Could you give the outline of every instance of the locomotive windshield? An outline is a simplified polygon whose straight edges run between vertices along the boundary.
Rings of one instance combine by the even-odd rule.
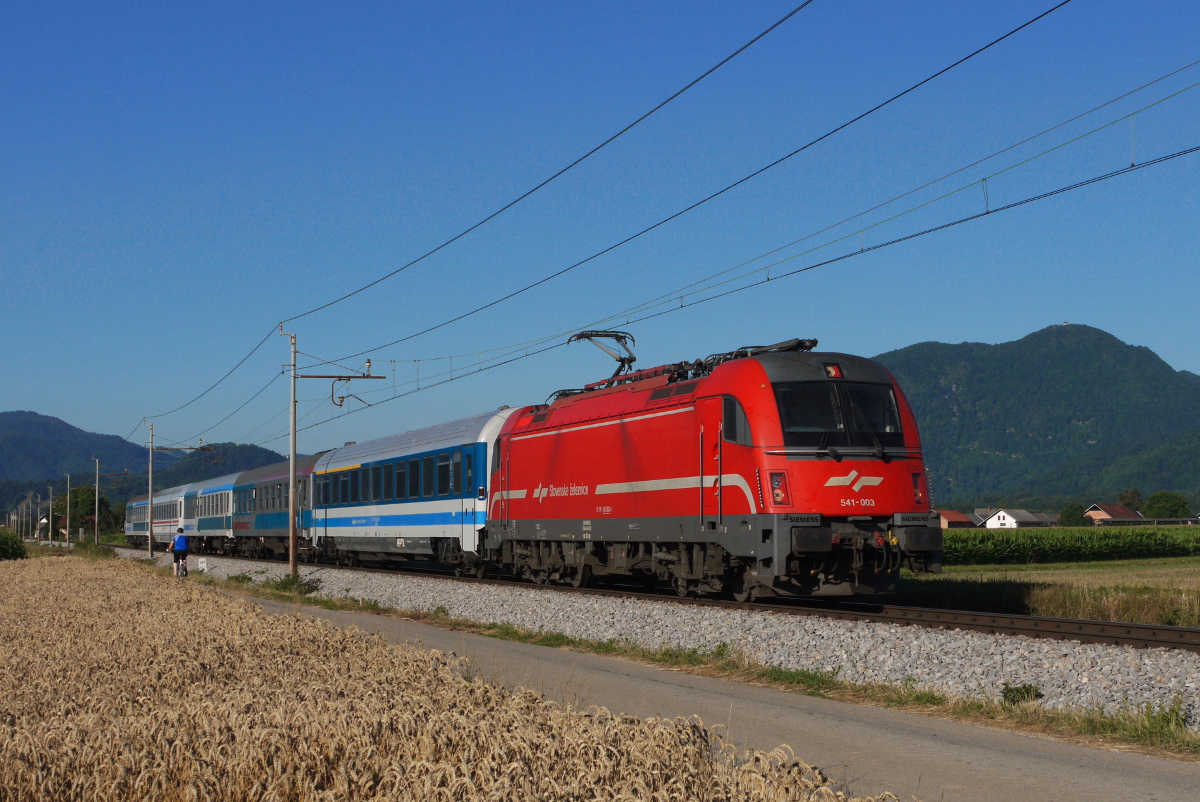
[[[786,382],[773,385],[781,419],[785,446],[823,449],[829,447],[903,447],[904,441],[896,402],[891,385],[823,381],[819,382]]]

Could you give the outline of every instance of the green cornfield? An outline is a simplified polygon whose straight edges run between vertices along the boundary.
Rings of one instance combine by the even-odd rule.
[[[1187,556],[1200,554],[1200,527],[1057,527],[1014,529],[945,529],[943,558],[946,565],[1016,564],[1074,562]]]
[[[76,800],[182,802],[186,800],[432,800],[446,802],[485,800],[779,800],[846,800],[818,770],[796,758],[785,746],[768,753],[739,752],[696,719],[640,719],[593,707],[583,710],[555,703],[529,690],[505,688],[473,676],[469,663],[452,655],[389,644],[379,638],[291,616],[269,616],[252,603],[121,560],[63,557],[0,562],[0,802]]]

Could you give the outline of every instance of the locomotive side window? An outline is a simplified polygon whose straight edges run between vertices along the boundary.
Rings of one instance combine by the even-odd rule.
[[[434,496],[436,481],[436,460],[434,456],[430,455],[422,458],[422,496],[426,498],[430,498]]]
[[[725,396],[723,400],[723,434],[725,441],[748,446],[754,445],[747,416],[739,401],[735,397]]]
[[[395,468],[395,496],[396,500],[401,500],[405,498],[407,487],[407,479],[406,462],[402,460],[396,463]]]
[[[491,454],[490,473],[494,473],[500,469],[500,438],[498,435],[491,447]]]
[[[417,459],[411,459],[408,463],[408,498],[413,499],[420,498],[421,494],[420,471],[420,461]]]

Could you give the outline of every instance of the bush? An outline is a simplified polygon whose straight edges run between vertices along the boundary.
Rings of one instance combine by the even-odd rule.
[[[943,549],[944,563],[949,565],[1011,564],[1095,561],[1200,555],[1200,531],[1195,527],[1166,527],[1137,526],[1133,527],[1096,527],[1076,528],[1060,527],[1005,530],[995,529],[950,529],[945,531]]]
[[[1091,525],[1091,523],[1084,514],[1084,508],[1082,504],[1078,503],[1071,503],[1062,509],[1058,522],[1061,527],[1082,527]]]
[[[1153,494],[1148,498],[1142,511],[1144,517],[1153,519],[1158,518],[1183,518],[1190,517],[1191,513],[1187,500],[1183,495],[1168,491],[1160,491]]]
[[[1002,704],[1006,706],[1014,706],[1022,704],[1035,702],[1045,696],[1038,686],[1032,684],[1012,685],[1004,682],[1001,693]]]
[[[297,574],[290,573],[278,579],[263,582],[264,587],[283,593],[293,593],[301,595],[308,595],[317,591],[320,586],[319,580],[314,580],[301,577]]]
[[[0,560],[23,559],[27,558],[27,554],[24,542],[14,531],[5,529],[0,529]]]

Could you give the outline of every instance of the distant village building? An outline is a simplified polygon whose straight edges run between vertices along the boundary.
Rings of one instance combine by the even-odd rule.
[[[1023,528],[1056,526],[1059,515],[1043,513],[1034,513],[1021,509],[1002,508],[994,511],[982,521],[982,526],[986,528]]]
[[[1142,516],[1126,506],[1118,504],[1093,504],[1084,511],[1084,515],[1092,520],[1094,525],[1098,525],[1103,521],[1127,521],[1140,522]]]
[[[936,512],[940,515],[940,524],[942,529],[957,528],[972,528],[978,526],[978,518],[967,514],[952,510],[941,510]]]

